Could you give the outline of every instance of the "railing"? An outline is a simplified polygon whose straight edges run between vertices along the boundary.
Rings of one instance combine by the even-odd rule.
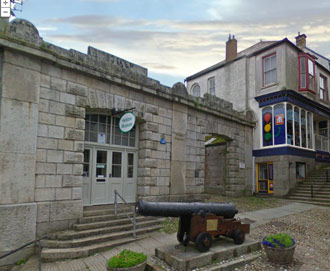
[[[25,244],[25,245],[22,246],[7,253],[1,256],[0,255],[0,260],[10,255],[15,253],[20,250],[26,247],[35,243],[37,243],[38,247],[38,253],[39,267],[39,271],[41,271],[41,252],[42,248],[40,240],[41,241],[43,239],[48,238],[48,235],[46,235],[38,239]]]
[[[125,213],[128,219],[130,220],[133,225],[133,238],[136,239],[136,214],[134,206],[133,208],[133,218],[132,218],[126,213]],[[117,209],[119,205],[118,204],[118,196],[127,206],[128,204],[124,198],[115,190],[114,192],[115,196],[114,205],[115,203],[115,215],[117,215]]]

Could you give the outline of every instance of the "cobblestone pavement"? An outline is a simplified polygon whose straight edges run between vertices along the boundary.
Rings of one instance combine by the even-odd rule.
[[[330,208],[324,207],[317,207],[317,208],[303,212],[298,214],[285,216],[280,218],[273,219],[268,223],[255,227],[249,236],[257,240],[261,240],[266,235],[281,232],[290,234],[295,240],[297,244],[295,251],[293,264],[288,265],[276,265],[272,264],[267,261],[265,253],[257,260],[240,268],[236,268],[237,271],[250,270],[266,271],[289,270],[309,271],[316,270],[323,271],[330,270]]]
[[[276,208],[266,209],[242,213],[237,216],[243,219],[248,219],[253,221],[250,237],[261,240],[265,234],[282,231],[291,234],[297,242],[295,263],[290,266],[281,267],[271,265],[266,261],[264,256],[260,259],[253,263],[236,270],[258,270],[262,271],[289,270],[315,270],[326,271],[330,260],[329,255],[330,239],[329,234],[330,208],[322,208],[314,205],[291,202],[291,203]],[[177,244],[176,233],[168,235],[164,233],[156,232],[149,238],[143,239],[133,243],[125,245],[85,258],[63,261],[42,264],[42,271],[104,271],[108,259],[114,255],[118,254],[122,249],[127,248],[139,252],[143,252],[149,255],[154,255],[154,248],[168,244]],[[15,268],[15,271],[34,271],[38,270],[38,265],[37,258],[33,256],[25,265],[20,268]]]

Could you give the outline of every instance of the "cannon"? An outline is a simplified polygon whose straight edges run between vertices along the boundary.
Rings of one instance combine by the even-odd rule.
[[[135,208],[136,213],[146,216],[171,217],[179,217],[179,227],[177,235],[177,239],[185,248],[190,241],[194,242],[197,249],[201,252],[207,252],[212,245],[212,240],[220,236],[228,237],[233,239],[235,244],[242,244],[245,239],[245,234],[248,234],[250,230],[250,224],[244,224],[240,221],[234,218],[238,211],[232,202],[224,203],[178,202],[149,202],[141,200],[136,203]]]

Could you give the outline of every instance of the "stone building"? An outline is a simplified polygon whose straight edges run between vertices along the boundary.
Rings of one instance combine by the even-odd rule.
[[[257,123],[253,136],[253,186],[256,193],[273,194],[279,196],[285,195],[300,181],[304,180],[310,171],[329,165],[330,161],[330,104],[329,97],[330,63],[329,59],[310,49],[306,45],[306,34],[296,36],[296,44],[291,43],[287,38],[279,41],[262,41],[240,52],[237,52],[237,40],[230,36],[226,44],[226,56],[225,60],[186,78],[188,92],[196,97],[202,96],[206,94],[213,95],[233,103],[234,109],[243,112],[249,112],[255,116]]]
[[[0,36],[0,60],[1,66],[0,89],[0,254],[4,253],[47,233],[68,228],[83,215],[83,206],[113,203],[115,189],[129,202],[134,202],[139,198],[147,198],[151,200],[198,200],[204,191],[205,135],[220,135],[230,139],[227,143],[225,190],[227,194],[237,195],[252,191],[252,185],[252,131],[255,124],[249,116],[235,111],[232,104],[221,99],[208,95],[203,98],[189,96],[183,84],[177,83],[171,89],[148,77],[147,69],[89,46],[87,55],[71,49],[67,50],[44,41],[32,24],[24,20],[15,20],[8,24],[3,24]],[[119,117],[126,111],[131,111],[136,119],[135,127],[126,134],[119,129]],[[1,262],[2,265],[11,263],[30,253],[33,248],[27,248]]]

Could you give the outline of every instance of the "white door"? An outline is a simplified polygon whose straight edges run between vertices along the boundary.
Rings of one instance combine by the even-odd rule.
[[[111,168],[110,179],[109,196],[109,200],[114,203],[114,192],[116,189],[118,193],[123,197],[123,177],[124,179],[123,172],[123,168],[124,164],[123,157],[124,152],[120,151],[111,151]],[[121,202],[120,197],[117,201]]]
[[[106,150],[94,149],[95,156],[93,169],[92,174],[93,174],[92,181],[92,204],[100,204],[109,203],[108,198],[108,192],[109,180],[108,176],[109,172],[109,158],[108,151]]]
[[[126,151],[125,154],[125,161],[124,178],[123,191],[123,195],[126,201],[129,202],[135,202],[136,198],[136,183],[137,169],[136,165],[137,161],[137,153],[135,152]]]
[[[89,148],[86,148],[84,152],[84,166],[83,189],[83,199],[84,205],[93,205],[114,203],[114,193],[115,189],[127,202],[135,202],[136,198],[136,182],[137,170],[136,166],[137,162],[137,153],[133,151],[121,149],[115,150],[104,149],[93,147]],[[121,202],[120,197],[117,201]]]
[[[88,148],[87,147],[84,151],[84,155],[83,172],[83,183],[82,192],[83,204],[86,205],[90,205],[91,203],[91,190],[92,178],[91,174],[93,159],[92,155],[93,153],[92,149]]]

